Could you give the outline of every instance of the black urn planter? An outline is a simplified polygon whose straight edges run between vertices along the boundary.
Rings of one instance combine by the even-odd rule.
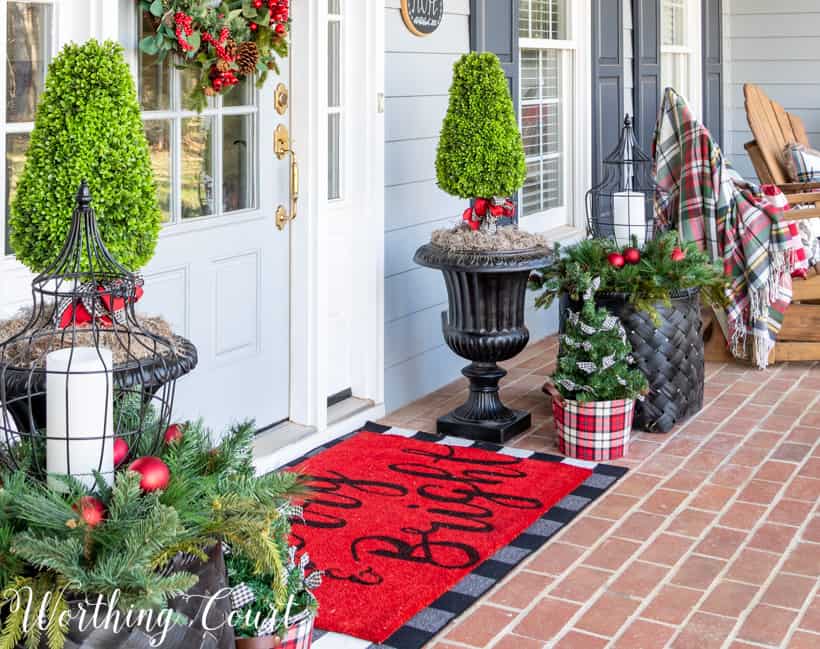
[[[703,406],[705,365],[700,308],[700,288],[676,291],[671,294],[671,308],[659,303],[655,305],[661,321],[656,325],[648,313],[636,309],[629,301],[629,295],[621,293],[600,293],[595,296],[596,303],[621,319],[630,342],[637,365],[646,376],[650,386],[650,392],[643,401],[637,401],[633,427],[650,432],[665,433],[701,410]],[[563,293],[560,302],[560,320],[562,333],[568,307],[577,310],[581,306]]]
[[[469,397],[465,403],[438,420],[437,432],[477,440],[501,443],[530,427],[532,418],[528,412],[510,409],[501,402],[498,382],[508,373],[496,363],[513,358],[525,348],[529,340],[529,333],[524,320],[527,281],[532,270],[547,266],[551,260],[551,250],[542,247],[510,252],[482,252],[450,251],[428,243],[417,250],[414,260],[418,265],[441,270],[444,276],[448,295],[448,310],[442,313],[443,334],[448,347],[455,353],[472,362],[461,371],[470,383]]]

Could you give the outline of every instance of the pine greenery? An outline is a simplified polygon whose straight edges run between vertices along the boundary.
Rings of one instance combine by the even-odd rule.
[[[90,185],[102,238],[111,254],[128,269],[138,270],[153,256],[161,222],[148,147],[133,80],[121,46],[111,41],[102,43],[92,40],[82,45],[68,44],[50,64],[44,93],[38,102],[27,158],[10,211],[10,241],[17,258],[34,272],[43,271],[58,256],[69,230],[76,189],[84,178]]]
[[[639,369],[632,367],[631,356],[632,349],[620,321],[608,313],[606,309],[595,307],[594,298],[584,299],[580,312],[571,312],[567,320],[564,333],[561,338],[560,352],[553,381],[557,388],[566,399],[582,402],[633,399],[649,391],[647,379]]]
[[[476,198],[509,197],[519,190],[526,178],[526,163],[522,140],[506,77],[496,54],[475,52],[465,55],[455,64],[448,111],[444,121],[437,152],[436,168],[439,186],[447,193],[465,199]]]
[[[600,278],[600,293],[626,293],[635,308],[647,312],[657,323],[658,319],[657,305],[671,306],[671,296],[673,292],[696,287],[700,288],[702,299],[710,305],[725,306],[727,280],[720,265],[714,263],[694,243],[681,244],[676,232],[669,232],[644,244],[639,264],[627,264],[617,269],[609,263],[607,257],[611,252],[623,252],[614,241],[603,239],[589,239],[564,249],[556,243],[553,264],[530,277],[529,289],[541,293],[536,298],[536,307],[548,309],[555,298],[564,292],[577,301],[588,290],[595,278]],[[682,260],[674,261],[671,255],[676,247],[680,247],[685,256]]]
[[[119,607],[158,611],[167,607],[168,600],[194,587],[197,577],[189,572],[164,570],[180,552],[205,559],[205,549],[226,541],[261,574],[276,576],[272,581],[278,602],[286,602],[289,523],[287,517],[289,499],[304,492],[301,476],[295,473],[274,473],[257,477],[252,462],[253,422],[233,426],[218,446],[212,444],[209,430],[200,422],[185,425],[182,439],[166,445],[160,456],[170,469],[171,477],[167,490],[145,493],[140,489],[140,474],[121,469],[109,489],[101,479],[95,494],[106,506],[104,522],[94,527],[87,525],[74,506],[89,492],[79,481],[64,478],[66,493],[57,492],[24,471],[0,470],[0,649],[12,649],[23,635],[20,616],[8,612],[13,588],[32,587],[37,598],[48,592],[110,596],[119,591]],[[53,616],[46,632],[49,649],[62,649],[66,631]],[[34,648],[40,640],[38,630],[29,630],[25,640]],[[52,603],[55,611],[65,609],[69,604],[60,593]],[[157,440],[159,430],[146,436]]]

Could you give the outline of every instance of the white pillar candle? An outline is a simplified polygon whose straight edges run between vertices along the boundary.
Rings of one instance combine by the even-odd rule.
[[[113,360],[111,350],[106,348],[75,347],[48,353],[46,360],[47,435],[46,462],[50,487],[60,489],[61,482],[52,479],[51,474],[72,475],[91,489],[96,484],[92,471],[99,471],[110,485],[113,479]]]
[[[613,202],[613,213],[614,235],[618,245],[631,245],[631,236],[636,235],[639,248],[645,243],[646,235],[645,195],[639,192],[627,191],[614,193]]]

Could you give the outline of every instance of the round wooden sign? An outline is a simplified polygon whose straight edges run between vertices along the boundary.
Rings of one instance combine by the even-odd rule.
[[[407,27],[414,35],[422,37],[432,34],[440,25],[442,21],[444,13],[444,0],[401,0],[401,13]]]

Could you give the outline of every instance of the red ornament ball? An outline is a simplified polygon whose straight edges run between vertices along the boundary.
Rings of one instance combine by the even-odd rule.
[[[641,259],[640,251],[636,248],[631,247],[624,249],[623,256],[626,264],[635,265],[639,263]]]
[[[163,490],[168,486],[170,479],[170,472],[166,464],[160,458],[148,456],[140,458],[135,461],[128,467],[130,471],[138,472],[141,475],[140,486],[143,491],[148,492]]]
[[[615,268],[618,269],[622,268],[625,264],[625,259],[623,255],[617,252],[611,252],[607,257],[609,264]]]
[[[680,247],[675,247],[672,252],[671,257],[672,261],[676,262],[680,262],[686,258],[686,254]]]
[[[121,464],[128,454],[129,450],[129,444],[122,438],[115,438],[113,446],[113,454],[115,467]]]
[[[77,512],[85,524],[90,528],[94,528],[104,521],[106,509],[103,503],[97,498],[90,496],[85,496],[80,499],[76,505],[72,506],[73,511]]]
[[[166,444],[171,444],[176,442],[182,439],[183,435],[182,428],[177,424],[173,424],[168,427],[164,435],[164,440]]]

